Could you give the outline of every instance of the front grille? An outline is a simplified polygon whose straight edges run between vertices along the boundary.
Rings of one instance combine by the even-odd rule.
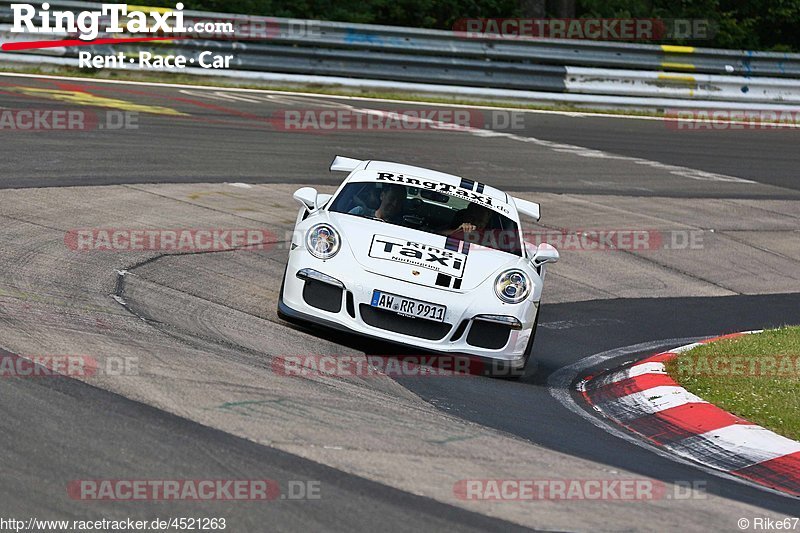
[[[506,346],[511,329],[510,325],[501,324],[478,320],[474,320],[467,336],[467,342],[473,346],[486,349],[500,349]]]
[[[343,290],[335,286],[310,279],[305,281],[303,289],[303,299],[310,306],[330,312],[337,313],[341,311]]]
[[[359,309],[362,319],[368,325],[397,333],[416,337],[428,340],[440,340],[445,337],[452,327],[450,324],[435,322],[427,320],[405,317],[392,312],[374,308],[366,304],[360,304]]]

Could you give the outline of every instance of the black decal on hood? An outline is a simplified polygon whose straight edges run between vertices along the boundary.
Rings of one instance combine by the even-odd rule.
[[[437,286],[448,287],[449,289],[452,278],[452,277],[448,275],[441,273],[440,272],[437,276],[436,284]]]

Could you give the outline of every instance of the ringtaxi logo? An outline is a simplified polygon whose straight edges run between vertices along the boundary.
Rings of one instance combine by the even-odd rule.
[[[97,10],[71,11],[50,10],[50,3],[44,2],[39,10],[32,4],[12,4],[13,24],[10,30],[11,34],[22,34],[21,41],[3,42],[1,50],[10,52],[46,48],[83,46],[89,43],[109,45],[118,43],[149,42],[165,39],[212,38],[218,35],[232,35],[235,31],[234,23],[206,20],[194,21],[187,26],[182,3],[177,4],[175,10],[156,8],[149,11],[142,11],[126,4],[101,4]],[[209,50],[197,51],[187,55],[160,54],[141,50],[130,57],[123,52],[111,54],[96,54],[90,51],[79,51],[78,56],[79,68],[96,69],[110,68],[121,69],[135,68],[144,69],[181,69],[197,67],[204,69],[228,69],[235,55],[217,54]],[[30,35],[48,34],[51,39],[54,34],[66,34],[70,38],[59,40],[24,40]],[[97,40],[102,34],[105,38]]]
[[[50,9],[50,3],[44,2],[38,11],[34,5],[20,3],[12,4],[13,24],[10,31],[14,33],[44,33],[63,32],[71,35],[78,34],[80,40],[88,42],[106,34],[119,34],[125,32],[132,34],[154,34],[185,38],[196,38],[220,40],[258,40],[284,38],[302,38],[322,35],[320,21],[296,19],[279,19],[271,17],[248,17],[244,19],[221,16],[209,17],[201,13],[184,13],[184,3],[177,3],[174,10],[155,9],[151,11],[144,11],[125,4],[102,4],[98,10],[77,12],[73,10],[63,11]]]
[[[75,13],[71,11],[51,11],[49,3],[43,2],[38,11],[33,4],[12,4],[13,24],[10,31],[16,33],[47,33],[60,32],[70,34],[78,34],[80,40],[87,41],[95,40],[101,33],[118,34],[124,33],[137,34],[176,34],[210,30],[221,33],[233,33],[234,29],[232,23],[213,23],[213,28],[208,28],[208,22],[198,23],[190,27],[186,26],[182,3],[177,3],[175,10],[165,10],[143,11],[139,9],[132,9],[126,4],[101,4],[99,10],[86,10]],[[106,25],[101,27],[101,19]]]
[[[70,250],[78,252],[129,252],[152,251],[181,251],[185,252],[200,251],[262,251],[272,249],[277,241],[274,234],[267,230],[255,229],[74,229],[65,234],[64,243]]]

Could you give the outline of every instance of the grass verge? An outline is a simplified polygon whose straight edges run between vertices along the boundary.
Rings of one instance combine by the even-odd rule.
[[[777,329],[703,345],[682,354],[666,365],[669,373],[681,386],[707,401],[748,420],[794,440],[800,440],[800,326]]]

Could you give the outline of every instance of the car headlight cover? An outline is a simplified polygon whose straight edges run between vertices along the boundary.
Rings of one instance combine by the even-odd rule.
[[[334,228],[327,224],[319,224],[312,227],[308,232],[306,238],[306,243],[308,251],[315,257],[325,260],[333,257],[338,253],[341,243],[341,238]]]
[[[495,291],[498,297],[503,301],[507,303],[516,304],[525,300],[531,294],[531,281],[528,276],[524,271],[517,269],[512,269],[502,273],[496,278],[495,285]]]

